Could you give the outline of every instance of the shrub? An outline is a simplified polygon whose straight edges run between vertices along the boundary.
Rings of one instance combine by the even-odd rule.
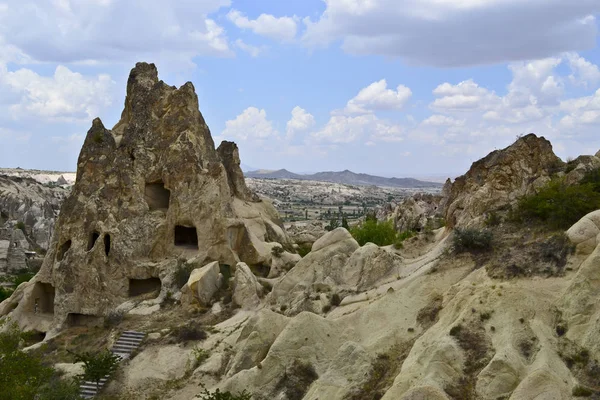
[[[80,354],[75,354],[75,362],[83,362],[84,373],[80,376],[84,380],[95,382],[98,387],[100,380],[113,374],[118,368],[119,363],[121,359],[120,357],[108,350],[96,353],[92,352],[87,352]]]
[[[303,398],[311,384],[319,377],[313,366],[311,364],[305,363],[295,360],[289,369],[287,369],[276,385],[277,390],[282,390],[288,400],[300,400]]]
[[[567,327],[565,325],[561,324],[560,324],[556,326],[556,332],[559,337],[564,336],[564,335],[567,331]]]
[[[584,185],[586,184],[590,184],[595,192],[600,192],[600,168],[599,168],[591,170],[585,173],[583,178],[582,179],[579,183]]]
[[[15,226],[16,229],[20,229],[23,233],[27,233],[25,231],[26,228],[25,225],[23,221],[18,221],[16,225]]]
[[[174,272],[174,280],[176,284],[179,289],[183,287],[187,282],[193,269],[193,266],[185,263],[183,260],[178,260],[178,264]]]
[[[485,226],[490,227],[496,226],[500,224],[502,221],[501,217],[499,216],[497,212],[491,211],[493,212],[487,213],[487,214],[484,221]]]
[[[336,307],[340,305],[342,300],[339,294],[335,293],[334,293],[331,298],[330,301],[330,305]]]
[[[574,185],[567,185],[564,178],[556,178],[551,181],[536,194],[522,198],[518,202],[515,218],[522,220],[538,220],[549,224],[551,228],[560,229],[567,229],[588,213],[600,208],[600,193],[595,190],[600,189],[600,182],[594,183],[595,176],[589,175],[585,183]]]
[[[325,228],[327,231],[331,231],[341,226],[338,219],[336,218],[332,218],[329,223],[329,225],[325,226]]]
[[[462,330],[462,326],[461,325],[457,325],[453,327],[452,327],[450,331],[449,330],[449,335],[454,337],[458,337],[460,334]]]
[[[72,400],[79,399],[79,389],[76,382],[61,380],[57,372],[52,368],[45,365],[40,355],[34,352],[24,353],[19,347],[21,340],[22,334],[16,325],[6,327],[0,334],[0,389],[0,400],[30,399],[49,400],[59,399],[64,400]],[[1,322],[0,328],[4,328]]]
[[[473,229],[472,228],[462,229],[456,228],[454,233],[453,242],[455,250],[459,252],[468,251],[483,251],[491,249],[493,235],[490,231]]]
[[[110,328],[116,326],[117,326],[123,321],[125,314],[126,313],[122,310],[114,310],[110,312],[109,312],[105,318],[104,319],[104,327],[106,328]]]
[[[0,287],[0,303],[12,295],[13,291],[13,290],[2,287]]]
[[[208,336],[206,332],[201,328],[196,326],[190,325],[186,325],[175,328],[172,332],[172,335],[176,338],[178,342],[197,341],[205,340]]]
[[[13,284],[17,287],[22,283],[27,282],[32,279],[35,274],[34,274],[30,272],[22,272],[15,276],[12,280]]]
[[[214,392],[209,392],[205,387],[204,390],[205,391],[195,396],[200,398],[200,400],[251,400],[252,396],[248,392],[244,390],[244,391],[236,395],[228,391],[226,392],[221,392],[219,388]]]
[[[203,349],[199,347],[195,347],[191,350],[194,358],[195,364],[196,367],[200,365],[210,357],[210,353],[206,350]]]
[[[592,396],[593,392],[593,391],[588,388],[583,386],[578,385],[574,387],[572,391],[572,395],[575,397],[588,397]]]
[[[283,248],[279,246],[276,246],[272,248],[271,253],[274,257],[279,258],[280,258],[283,253],[284,253],[284,249]]]
[[[303,244],[298,246],[297,252],[301,257],[305,257],[311,250],[312,249],[312,245],[310,244]]]
[[[370,218],[360,225],[355,227],[351,228],[350,232],[355,239],[356,239],[360,246],[362,246],[369,242],[373,243],[379,246],[385,246],[393,244],[397,241],[398,235],[393,225],[393,221],[379,222]]]

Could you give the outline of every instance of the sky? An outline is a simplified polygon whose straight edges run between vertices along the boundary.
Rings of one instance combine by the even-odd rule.
[[[600,95],[599,0],[170,0],[0,0],[0,166],[74,171],[83,139],[94,118],[99,116],[107,127],[116,124],[122,110],[128,73],[138,60],[157,64],[160,80],[179,86],[190,80],[196,88],[201,111],[217,144],[222,140],[234,140],[239,146],[243,165],[253,168],[312,172],[343,169],[386,176],[459,175],[490,151],[508,146],[520,135],[532,132],[551,140],[555,152],[564,159],[600,151]]]

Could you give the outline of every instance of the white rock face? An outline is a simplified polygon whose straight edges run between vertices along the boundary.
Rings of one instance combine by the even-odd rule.
[[[213,296],[219,289],[223,282],[223,277],[220,273],[219,262],[213,262],[201,268],[194,269],[191,273],[187,283],[182,290],[182,302],[190,304],[196,301],[203,306],[208,306]]]
[[[129,362],[123,370],[125,389],[130,390],[140,389],[149,384],[154,384],[158,381],[166,382],[183,377],[191,364],[191,350],[175,345],[170,345],[162,347],[148,347],[132,359]]]
[[[262,287],[246,263],[237,263],[235,272],[234,279],[233,301],[239,306],[245,309],[252,309],[257,307],[260,303],[260,295],[262,292]]]

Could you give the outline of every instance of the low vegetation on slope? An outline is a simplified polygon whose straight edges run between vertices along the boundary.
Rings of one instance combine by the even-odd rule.
[[[59,399],[64,400],[79,399],[79,388],[76,381],[65,381],[60,379],[58,373],[51,367],[45,365],[41,356],[32,352],[24,352],[19,348],[24,340],[24,334],[14,326],[10,326],[5,332],[0,333],[0,389],[0,400],[50,400]]]
[[[600,169],[589,171],[578,184],[568,185],[564,177],[556,177],[539,190],[536,194],[524,197],[519,202],[513,217],[517,220],[523,221],[538,220],[555,229],[567,229],[585,215],[600,208]]]
[[[398,233],[394,227],[393,221],[379,221],[374,217],[367,217],[367,219],[360,225],[351,228],[350,232],[356,241],[362,246],[369,242],[381,246],[385,246],[393,244],[397,247],[401,247],[401,243],[405,240],[415,235],[413,232],[409,231]]]

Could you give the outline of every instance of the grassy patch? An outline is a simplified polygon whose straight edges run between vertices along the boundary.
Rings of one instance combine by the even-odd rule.
[[[276,390],[283,392],[288,400],[301,400],[304,396],[313,382],[318,379],[318,375],[314,368],[311,364],[306,363],[295,360],[291,367],[287,369],[283,375],[277,383]]]

